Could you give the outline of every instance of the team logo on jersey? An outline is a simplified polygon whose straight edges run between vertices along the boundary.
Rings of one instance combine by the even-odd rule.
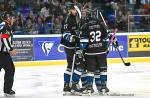
[[[52,41],[41,41],[39,42],[38,42],[42,49],[42,50],[46,56],[48,56],[54,44],[54,42]]]

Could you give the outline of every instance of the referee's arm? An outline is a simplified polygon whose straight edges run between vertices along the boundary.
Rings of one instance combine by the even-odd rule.
[[[4,46],[5,46],[8,51],[12,51],[13,49],[11,45],[11,39],[13,38],[10,37],[8,38],[1,38],[1,41]],[[9,34],[9,33],[5,28],[0,32],[3,34]]]
[[[3,44],[4,44],[8,51],[12,51],[13,49],[11,45],[10,38],[1,38]]]

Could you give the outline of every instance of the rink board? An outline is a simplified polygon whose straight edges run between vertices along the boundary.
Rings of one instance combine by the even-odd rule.
[[[21,67],[28,66],[26,67],[31,66],[62,66],[62,65],[66,66],[67,64],[66,60],[50,60],[48,61],[33,61],[19,62],[15,62],[15,66],[20,67]],[[149,58],[145,57],[141,57],[143,58],[127,58],[123,59],[126,61],[124,62],[130,62],[132,66],[132,63],[140,63],[144,62],[142,63],[149,62],[150,62],[150,56]],[[118,63],[122,63],[123,64],[120,58],[109,58],[108,61],[108,65],[110,65],[116,63],[117,64]]]
[[[61,36],[60,34],[54,34],[50,35],[15,35],[14,38],[14,47],[17,51],[17,55],[15,56],[13,56],[13,62],[14,60],[16,66],[29,66],[54,65],[66,65],[66,55],[64,51],[63,46],[60,44]],[[134,32],[130,33],[116,33],[119,44],[119,49],[123,58],[124,58],[126,62],[150,62],[150,44],[149,46],[150,40],[150,34],[149,32],[133,33]],[[122,62],[119,55],[117,50],[111,45],[110,44],[108,58],[108,63],[120,63]]]

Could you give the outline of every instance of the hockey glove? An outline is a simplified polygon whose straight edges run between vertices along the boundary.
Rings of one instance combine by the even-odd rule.
[[[79,65],[84,66],[85,59],[84,56],[83,50],[77,50],[76,53],[76,64]]]
[[[77,50],[76,53],[80,59],[81,57],[82,59],[83,51],[83,50]]]
[[[115,48],[118,47],[118,42],[116,37],[115,36],[112,42],[112,44]]]
[[[78,41],[80,39],[75,35],[71,35],[71,33],[67,33],[69,32],[63,34],[64,41],[65,39],[66,41],[71,43],[74,42]]]
[[[69,42],[79,42],[79,40],[78,36],[74,35],[71,35],[70,38]]]

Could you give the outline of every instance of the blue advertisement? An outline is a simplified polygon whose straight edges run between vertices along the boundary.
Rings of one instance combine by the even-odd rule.
[[[34,40],[34,59],[35,61],[42,60],[64,60],[66,59],[66,55],[65,55],[63,46],[60,43],[61,38],[59,37],[35,37]],[[127,36],[126,35],[122,36],[124,35],[120,36],[117,36],[117,38],[119,45],[118,47],[121,53],[122,57],[128,57],[128,50],[127,41],[128,43],[127,38]],[[110,44],[108,58],[116,58],[120,57],[116,48],[115,48],[111,45]]]
[[[128,47],[127,44],[128,46],[127,41],[128,43],[127,39],[128,40],[126,35],[122,36],[124,35],[120,36],[117,36],[117,38],[119,46],[118,47],[121,53],[122,57],[128,57]],[[109,51],[108,58],[116,58],[120,57],[118,52],[116,48],[115,48],[111,45],[110,44]]]
[[[34,59],[35,61],[42,60],[63,60],[67,57],[66,56],[64,52],[63,46],[59,44],[61,43],[60,42],[61,38],[59,37],[36,37],[38,38],[34,38]]]

